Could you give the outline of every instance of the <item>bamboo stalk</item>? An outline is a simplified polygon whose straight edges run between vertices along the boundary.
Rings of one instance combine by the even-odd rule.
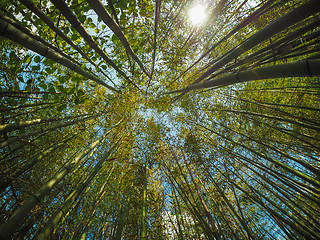
[[[45,133],[49,131],[55,130],[59,128],[66,127],[78,123],[89,120],[97,116],[90,116],[84,118],[78,119],[65,123],[64,123],[45,129],[40,128],[29,133],[24,134],[12,137],[7,140],[0,142],[0,148],[4,148],[4,147],[9,145],[19,140],[32,136],[36,135],[40,133]]]
[[[63,204],[62,207],[57,210],[53,215],[45,227],[36,234],[35,239],[40,240],[47,239],[50,235],[52,231],[62,217],[68,213],[71,207],[73,202],[74,202],[78,199],[80,195],[89,184],[101,168],[106,161],[110,161],[109,157],[115,150],[118,146],[119,141],[118,141],[107,151],[106,151],[99,161],[88,175],[85,180],[80,183],[76,188],[75,190],[71,192],[68,197]]]
[[[16,106],[0,109],[0,112],[6,112],[19,109],[24,108],[32,107],[37,106],[46,105],[46,104],[50,106],[51,105],[56,103],[52,102],[41,102],[43,103],[39,102],[41,103],[35,103],[27,104]]]
[[[103,81],[92,74],[86,71],[73,62],[59,54],[54,51],[48,47],[38,42],[22,32],[4,20],[0,19],[0,36],[3,36],[21,45],[22,46],[56,62],[57,62],[73,71],[74,71],[86,78],[90,79],[103,86],[115,92],[119,92],[119,91],[110,86]]]
[[[82,57],[89,61],[91,64],[95,65],[95,64],[91,59],[91,58],[87,56],[88,55],[84,53],[81,48],[74,43],[71,39],[64,34],[46,14],[34,4],[32,0],[18,0],[36,15],[44,22],[48,25],[51,30],[52,30],[65,41],[76,50],[80,53]]]
[[[262,6],[245,19],[240,23],[232,30],[229,33],[216,43],[208,50],[202,55],[201,55],[199,59],[198,59],[189,67],[175,79],[172,82],[172,83],[176,81],[189,71],[192,68],[197,64],[206,56],[212,51],[228,39],[240,30],[245,27],[252,22],[252,20],[260,16],[261,16],[264,11],[265,10],[269,8],[273,8],[274,5],[270,5],[276,0],[269,0]]]
[[[86,0],[89,4],[97,14],[104,22],[113,32],[118,38],[121,42],[126,50],[129,54],[137,63],[140,67],[143,72],[150,78],[152,77],[147,73],[147,72],[142,63],[135,53],[133,51],[127,39],[117,23],[115,22],[109,13],[100,0]]]
[[[3,172],[3,174],[9,176],[5,181],[1,182],[0,187],[0,191],[4,189],[8,186],[10,182],[13,182],[16,178],[21,179],[21,176],[27,171],[31,171],[33,166],[35,165],[42,160],[47,156],[58,149],[63,146],[69,141],[74,138],[77,134],[74,134],[70,137],[69,137],[61,142],[57,143],[59,144],[54,144],[47,149],[42,152],[42,153],[38,154],[31,159],[31,160],[23,162],[19,162],[19,163],[14,165],[10,168]],[[11,170],[13,173],[10,174]]]
[[[42,118],[24,121],[18,121],[18,122],[1,125],[0,126],[0,134],[4,132],[8,132],[13,131],[18,129],[23,128],[37,124],[44,123],[54,122],[68,119],[82,117],[89,116],[86,114],[81,114],[83,115],[73,116],[68,116],[60,118],[46,118],[48,119]]]
[[[190,176],[193,184],[199,197],[206,214],[207,217],[212,229],[212,231],[216,239],[220,240],[221,238],[221,237],[215,222],[207,206],[206,202],[205,202],[198,186],[196,183],[191,170],[186,161],[185,159],[185,164],[189,173]]]
[[[229,62],[239,56],[276,34],[289,27],[320,11],[320,6],[318,0],[310,0],[281,17],[274,21],[258,32],[250,37],[244,42],[237,47],[231,50],[226,56],[216,63],[208,70],[193,82],[192,85],[200,82],[206,78],[215,71],[222,67]]]
[[[90,46],[92,48],[105,60],[105,62],[115,69],[127,82],[132,84],[138,89],[140,88],[139,87],[129,79],[127,75],[109,58],[106,52],[102,50],[86,30],[82,24],[73,13],[69,8],[67,4],[62,0],[53,0],[51,1],[66,18],[70,23],[79,33],[85,40]]]
[[[180,92],[184,93],[188,92],[192,90],[210,88],[214,87],[218,88],[238,83],[257,80],[270,79],[292,77],[316,77],[320,76],[320,59],[307,59],[299,61],[293,63],[281,64],[273,66],[263,67],[255,69],[245,71],[241,71],[235,74],[233,74],[223,77],[214,79],[209,81],[205,81],[200,83],[193,84],[181,89],[165,93],[165,94],[180,93]]]
[[[261,153],[256,150],[241,143],[236,143],[239,146],[270,162],[280,167],[298,177],[306,181],[312,185],[313,185],[312,189],[315,193],[316,192],[320,191],[320,182],[313,178],[283,163],[278,160]],[[195,124],[197,125],[204,128],[213,133],[231,142],[235,143],[236,142],[235,141],[226,136],[223,135],[212,129],[206,127],[200,124]]]
[[[67,58],[75,63],[80,66],[81,65],[79,62],[63,52],[62,50],[56,47],[50,43],[44,40],[39,36],[32,32],[21,24],[14,20],[2,14],[0,14],[0,18],[1,18],[6,21],[32,38],[40,42],[55,51],[62,55],[63,57]]]
[[[33,208],[36,204],[41,203],[42,200],[72,169],[76,165],[85,157],[92,151],[94,151],[98,149],[99,144],[101,144],[105,141],[107,136],[109,132],[102,137],[91,144],[88,149],[86,149],[80,153],[69,163],[64,167],[57,173],[46,183],[36,192],[29,197],[20,208],[16,210],[7,222],[1,226],[0,231],[0,236],[5,239],[10,238],[14,233],[21,225],[28,214]]]
[[[271,115],[264,114],[255,112],[243,111],[234,110],[226,109],[211,109],[208,111],[217,111],[233,113],[240,114],[255,116],[263,118],[265,118],[280,121],[285,122],[296,125],[302,127],[318,131],[319,133],[320,131],[320,127],[319,127],[315,124],[316,125],[300,122],[302,121],[294,120],[293,120],[289,118],[279,117]]]

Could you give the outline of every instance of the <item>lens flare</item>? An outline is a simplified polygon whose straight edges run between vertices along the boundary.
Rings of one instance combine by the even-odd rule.
[[[205,21],[205,17],[206,19],[205,7],[201,5],[196,5],[198,6],[195,6],[189,10],[189,16],[191,21],[193,25],[198,25]]]

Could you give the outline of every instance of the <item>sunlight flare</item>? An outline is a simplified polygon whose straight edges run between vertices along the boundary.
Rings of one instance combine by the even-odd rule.
[[[204,22],[204,21],[206,17],[205,7],[202,5],[197,5],[195,6],[189,10],[189,16],[191,21],[193,25],[198,25]]]

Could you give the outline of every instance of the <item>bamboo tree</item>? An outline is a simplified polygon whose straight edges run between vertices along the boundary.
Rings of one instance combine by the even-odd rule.
[[[236,161],[240,164],[244,164],[247,168],[251,169],[248,164],[249,164],[255,167],[263,172],[263,174],[268,174],[273,177],[282,184],[284,190],[284,186],[286,185],[297,193],[301,194],[306,199],[315,203],[318,204],[319,201],[317,199],[318,195],[315,193],[308,190],[304,184],[286,176],[284,174],[280,173],[260,162],[254,161],[254,160],[239,154],[232,151],[231,150],[219,145],[217,149],[222,150],[228,152],[233,158]]]
[[[224,112],[230,112],[240,114],[242,114],[256,116],[269,119],[276,120],[280,122],[285,122],[289,123],[302,127],[313,130],[320,131],[320,128],[315,124],[311,124],[300,122],[302,121],[295,120],[289,119],[291,118],[278,117],[271,115],[264,114],[253,112],[249,112],[233,110],[223,109],[224,110],[213,109],[211,110],[216,110]]]
[[[245,98],[230,96],[228,96],[234,99],[241,100],[242,102],[246,102],[251,103],[255,105],[262,106],[262,107],[270,109],[280,113],[282,115],[284,115],[301,120],[301,121],[308,122],[312,124],[317,125],[318,123],[317,121],[306,118],[302,116],[298,116],[294,114],[287,111],[280,110],[279,108],[273,107],[276,106],[281,106],[279,104],[267,104],[263,102],[253,101]],[[309,107],[304,108],[302,107],[304,109],[312,110],[312,108],[307,108]],[[296,87],[291,87],[294,88],[298,88],[298,86],[294,86]],[[303,88],[307,87],[305,86],[301,87]],[[296,107],[299,108],[301,108],[300,107]],[[289,86],[288,88],[290,88]],[[271,105],[275,105],[273,106]]]
[[[233,35],[253,21],[253,19],[258,17],[267,9],[272,7],[270,7],[274,0],[269,0],[267,2],[245,19],[231,31],[225,36],[215,44],[208,50],[202,55],[201,55],[199,59],[198,59],[189,67],[177,78],[172,82],[174,82],[176,81],[189,71],[192,68],[197,64],[206,56],[212,51],[215,49],[225,41],[231,37]]]
[[[182,229],[182,225],[184,225],[183,219],[181,215],[181,210],[179,202],[177,199],[177,196],[174,188],[172,186],[171,188],[174,195],[174,202],[175,200],[174,207],[176,212],[178,213],[177,218],[177,223],[179,232],[178,233],[179,240],[184,240],[184,237]],[[181,218],[181,224],[180,221],[180,216]]]
[[[65,139],[57,144],[54,144],[44,151],[31,159],[31,160],[13,165],[13,166],[6,171],[5,171],[0,174],[6,175],[11,177],[8,179],[0,184],[0,190],[4,190],[9,184],[17,178],[19,177],[27,171],[30,171],[33,167],[47,156],[51,154],[64,145],[76,136],[76,134],[72,134],[71,136]],[[17,169],[14,173],[10,174],[7,173],[14,170],[16,167]]]
[[[71,61],[75,62],[76,64],[80,66],[81,64],[58,48],[51,44],[47,42],[40,37],[34,33],[32,32],[21,24],[14,20],[2,14],[0,14],[0,17],[12,25],[16,28],[20,30],[32,38],[38,41],[55,51],[62,55],[63,57],[67,58]]]
[[[109,13],[100,0],[88,0],[88,3],[97,14],[104,22],[114,33],[119,39],[128,53],[137,63],[140,67],[143,72],[150,78],[150,76],[145,69],[142,63],[133,51],[127,39],[123,33],[119,26],[113,19]]]
[[[226,169],[225,173],[222,173],[223,172],[219,170],[220,172],[229,179],[229,182],[233,181],[230,177],[231,174],[237,176],[243,180],[244,181],[242,177],[235,172],[229,169]],[[257,194],[259,193],[262,197],[272,204],[273,206],[277,208],[284,213],[284,215],[288,214],[284,212],[283,209],[280,209],[277,204],[276,204],[270,199],[264,196],[264,194],[258,192],[258,190],[253,189]],[[262,183],[258,184],[268,189],[274,195],[280,200],[283,201],[282,197],[278,195],[275,191],[267,187],[268,186],[264,183]],[[258,176],[259,176],[267,182],[269,183],[270,182],[269,179],[268,179],[264,177],[256,171],[249,166],[247,165],[248,168]],[[289,207],[293,212],[298,211],[290,206],[291,205],[286,204],[284,204],[288,207]],[[315,236],[317,235],[311,231],[311,234]],[[298,216],[300,215],[299,212],[296,212],[297,217]],[[290,218],[290,219],[295,220],[292,215]],[[250,187],[248,184],[248,182],[245,183],[249,186],[249,188],[252,188],[250,184]],[[303,229],[306,229],[306,226],[302,226]],[[300,224],[300,222],[297,222],[297,224]],[[310,224],[311,223],[308,223],[308,227]],[[286,203],[285,201],[282,203]],[[301,209],[299,208],[299,210],[303,210]]]
[[[34,125],[36,124],[45,123],[55,122],[63,120],[72,119],[80,117],[85,117],[89,115],[87,114],[81,114],[83,115],[73,116],[67,116],[60,118],[53,118],[41,119],[37,119],[25,121],[21,121],[13,123],[8,124],[0,125],[0,134],[3,132],[8,132]]]
[[[88,116],[64,123],[59,124],[55,126],[44,129],[40,129],[42,128],[32,131],[32,132],[16,136],[13,137],[7,140],[0,142],[0,148],[3,148],[21,139],[28,138],[26,137],[34,136],[41,133],[45,133],[54,130],[64,127],[76,124],[77,123],[83,122],[93,118],[97,116]]]
[[[298,56],[303,56],[308,54],[308,52],[301,52],[293,56],[279,57],[295,51],[294,47],[303,43],[311,40],[306,37],[301,38],[297,40],[301,35],[315,28],[319,25],[319,21],[316,16],[313,18],[316,19],[306,26],[297,30],[274,42],[270,42],[270,44],[263,48],[247,56],[240,60],[239,60],[225,68],[219,72],[210,76],[206,81],[212,80],[219,75],[226,72],[234,70],[232,69],[247,68],[244,64],[247,64],[255,62],[253,66],[257,67],[264,64],[274,62],[282,59],[295,57]],[[310,35],[316,35],[320,34],[316,32]],[[296,40],[294,44],[289,40]],[[303,46],[306,47],[305,43]]]
[[[154,70],[156,55],[157,42],[158,24],[160,15],[161,5],[161,0],[157,0],[156,2],[155,11],[154,28],[154,44],[153,42],[154,48],[152,58],[151,76],[152,77]],[[149,81],[148,86],[150,83]]]
[[[18,0],[36,15],[44,22],[58,35],[71,46],[81,54],[81,56],[82,56],[92,64],[95,65],[95,63],[82,51],[80,47],[75,44],[72,40],[65,35],[55,24],[45,13],[32,2],[32,0]]]
[[[309,141],[315,140],[313,141],[318,141],[318,139],[309,135],[308,135],[301,133],[293,133],[292,131],[288,131],[288,130],[282,127],[275,126],[264,121],[245,116],[247,118],[250,120],[255,121],[253,122],[263,123],[271,129],[274,129],[282,133],[291,137],[292,139],[297,140],[310,146],[310,148],[316,150],[320,148]],[[301,146],[300,144],[299,146]],[[298,135],[300,136],[297,136]],[[309,140],[306,140],[307,139]]]
[[[275,65],[273,66],[263,67],[251,70],[241,71],[235,74],[199,83],[195,83],[186,87],[182,89],[169,92],[167,94],[177,93],[184,92],[188,92],[192,90],[208,88],[216,87],[218,88],[238,83],[257,80],[268,79],[280,78],[293,77],[315,77],[320,76],[320,60],[307,59],[305,60],[291,63]]]
[[[318,189],[320,185],[318,181],[307,175],[283,163],[266,155],[255,150],[250,147],[244,145],[239,143],[237,143],[237,145],[242,147],[247,150],[257,155],[258,156],[263,158],[275,164],[298,177],[308,182],[314,186],[314,187],[315,188],[311,187],[313,191],[318,192],[320,191]],[[235,142],[229,138],[225,137],[227,136],[222,136],[221,134],[216,132],[211,129],[205,128],[208,130],[218,135],[219,136],[223,137],[231,142]]]
[[[299,228],[292,223],[288,220],[284,220],[285,218],[281,216],[282,221],[286,222],[289,225],[294,229],[300,234],[305,237],[307,237],[309,238],[313,236],[315,237],[318,235],[315,233],[305,226],[302,226],[302,228]],[[262,194],[260,193],[249,184],[246,183],[246,184],[253,193],[254,193],[263,199],[264,199],[270,203],[276,208],[281,211],[281,213],[286,215],[288,213],[279,207],[270,199],[266,197]],[[258,202],[262,202],[261,199],[258,200],[258,198],[254,197],[254,199],[259,201]],[[290,220],[294,221],[296,220],[292,217],[290,217]],[[304,230],[309,231],[309,235],[306,231]],[[299,224],[299,222],[295,222],[298,224]],[[264,206],[266,206],[265,203]],[[311,232],[311,236],[310,234]],[[238,176],[239,178],[239,175]],[[232,181],[231,182],[232,184]]]
[[[214,236],[208,224],[203,218],[199,211],[196,207],[194,203],[192,203],[191,198],[190,200],[186,193],[187,192],[183,191],[183,188],[179,182],[174,178],[172,173],[169,169],[168,166],[166,166],[169,172],[172,176],[170,177],[169,178],[172,183],[172,185],[176,188],[178,192],[185,202],[187,204],[188,208],[190,211],[200,223],[204,233],[207,235],[208,239],[214,239]],[[183,176],[186,184],[187,184],[189,189],[190,189],[190,187],[187,180],[186,180],[185,176]],[[193,202],[196,202],[193,196],[193,195],[192,191],[188,192],[191,194]],[[173,184],[172,179],[174,180],[178,187],[177,187]],[[181,174],[182,172],[181,168],[178,164]]]
[[[110,150],[106,151],[102,158],[101,159],[95,166],[91,173],[87,176],[85,180],[79,184],[76,188],[68,197],[65,201],[62,206],[52,217],[46,225],[41,231],[39,231],[35,237],[35,239],[46,239],[51,233],[54,228],[62,217],[67,214],[73,202],[77,200],[80,195],[89,184],[100,169],[101,169],[104,162],[113,160],[115,159],[108,159],[109,157],[116,148],[118,144],[118,141],[115,145],[110,148]]]
[[[62,0],[52,0],[52,2],[66,18],[70,23],[79,33],[85,40],[105,61],[107,63],[115,69],[128,83],[132,84],[138,89],[140,88],[139,87],[129,79],[125,73],[108,57],[106,53],[102,50],[88,33],[81,23],[68,7],[66,3]]]
[[[34,103],[24,104],[22,105],[9,107],[3,108],[0,109],[0,112],[5,112],[15,110],[26,108],[37,106],[46,105],[50,105],[50,106],[54,104],[53,102],[42,102],[40,103]]]
[[[310,214],[306,209],[304,209],[305,206],[300,205],[297,201],[293,200],[296,197],[294,193],[293,192],[291,193],[287,190],[289,189],[285,189],[284,186],[281,186],[270,179],[261,174],[253,168],[247,164],[246,163],[246,167],[252,171],[250,172],[252,172],[262,179],[265,183],[260,184],[265,187],[267,182],[270,185],[281,194],[286,198],[286,200],[284,199],[282,200],[284,204],[286,201],[290,201],[294,206],[305,214],[316,223],[317,222]],[[278,197],[279,199],[283,197],[280,196]],[[295,211],[297,210],[292,210]]]
[[[274,239],[318,239],[320,227],[317,220],[320,216],[319,125],[319,89],[316,78],[319,74],[319,5],[317,0],[299,1],[262,1],[232,0],[206,1],[207,21],[197,26],[191,26],[187,10],[196,2],[190,1],[108,1],[106,7],[98,0],[90,0],[87,5],[76,1],[66,2],[61,0],[35,2],[31,0],[20,0],[25,6],[6,0],[0,6],[0,36],[5,35],[0,42],[0,96],[0,162],[1,168],[0,199],[0,238],[123,239]],[[90,81],[83,81],[70,72],[73,66],[79,67],[86,78],[112,74],[122,75],[105,64],[105,57],[100,54],[105,54],[119,69],[126,66],[143,91],[126,91],[116,94]],[[194,88],[201,90],[184,96],[181,101],[172,103],[170,95],[162,92],[185,93]],[[148,73],[142,64],[141,59],[149,59],[150,74],[158,73],[152,82],[142,80]],[[181,90],[171,91],[177,86],[189,83],[191,78],[199,82]],[[113,83],[123,89],[134,80],[123,79],[128,82]],[[46,57],[53,56],[52,62],[34,55],[32,49]],[[84,53],[85,49],[93,55],[91,59]],[[114,149],[112,158],[105,156]],[[140,62],[140,69],[136,71],[135,64]],[[124,136],[115,144],[116,136]],[[117,122],[123,118],[124,123],[118,126]],[[134,53],[131,47],[140,48]],[[104,22],[111,27],[106,30]]]
[[[94,215],[97,207],[100,202],[105,194],[106,194],[107,189],[106,188],[112,173],[113,173],[114,167],[114,163],[108,175],[98,194],[96,199],[92,203],[91,209],[89,210],[88,217],[84,219],[84,223],[81,222],[73,235],[72,239],[79,239],[79,235],[81,234],[81,230],[84,232],[86,232],[88,226],[90,222],[90,221]]]
[[[229,62],[233,59],[239,56],[252,48],[257,45],[276,34],[285,29],[320,11],[319,5],[316,0],[310,0],[305,3],[271,23],[261,30],[249,38],[243,43],[239,46],[232,50],[224,57],[220,61],[216,62],[213,66],[192,83],[194,84],[203,80],[215,71],[223,66]]]
[[[206,214],[209,222],[212,228],[212,230],[214,234],[216,239],[221,239],[220,234],[213,218],[208,208],[206,203],[205,202],[198,186],[195,181],[194,176],[193,178],[192,172],[190,168],[186,162],[185,160],[185,163],[193,184],[195,187],[197,193],[200,199]]]
[[[147,175],[147,162],[145,162],[143,169],[143,183],[142,200],[142,205],[141,222],[141,229],[140,240],[147,239],[148,234],[147,231],[147,210],[146,206],[147,202]]]
[[[227,129],[231,132],[238,134],[256,142],[270,149],[271,149],[285,157],[285,158],[290,159],[298,163],[306,168],[310,171],[317,175],[319,175],[320,173],[319,169],[311,165],[305,161],[303,160],[301,160],[282,151],[276,148],[254,138],[245,134],[239,132],[232,129],[231,129],[223,124],[214,122],[214,123],[223,127]]]
[[[119,224],[118,224],[116,233],[114,238],[115,240],[120,239],[121,239],[126,222],[126,219],[128,214],[129,206],[132,195],[132,190],[129,190],[128,195],[125,199],[126,199],[126,203],[125,204],[121,206],[119,216]],[[133,186],[133,182],[134,184],[133,180],[132,183],[130,187],[131,189]]]
[[[55,52],[51,49],[41,44],[27,35],[22,32],[7,22],[0,19],[0,35],[5,37],[11,40],[16,42],[22,46],[35,52],[45,57],[57,62],[62,65],[65,66],[71,70],[78,73],[86,78],[90,79],[103,86],[115,92],[119,92],[117,90],[107,84],[103,81],[92,74],[83,69],[68,59]]]
[[[57,173],[56,173],[54,177],[45,184],[35,193],[30,196],[25,202],[11,217],[5,224],[1,226],[0,235],[4,238],[10,237],[17,229],[23,222],[23,221],[27,216],[28,212],[48,194],[49,194],[52,189],[71,171],[74,166],[78,165],[79,162],[92,151],[98,150],[98,146],[103,143],[106,139],[111,130],[102,137],[91,144],[88,149],[78,154],[71,162],[66,165]]]

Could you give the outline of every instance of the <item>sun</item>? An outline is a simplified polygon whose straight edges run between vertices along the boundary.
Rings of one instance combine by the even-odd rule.
[[[205,21],[206,16],[205,7],[202,5],[197,5],[195,6],[189,10],[189,16],[191,21],[193,25],[198,25]]]

